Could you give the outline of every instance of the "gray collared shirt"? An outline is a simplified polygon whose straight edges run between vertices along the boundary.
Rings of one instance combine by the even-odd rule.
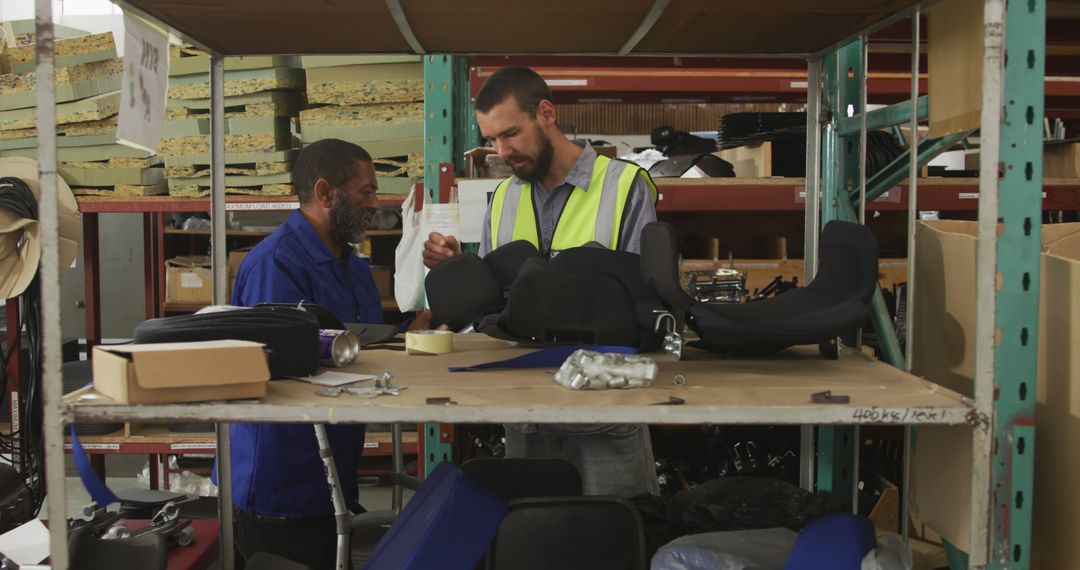
[[[540,181],[532,182],[532,198],[540,225],[539,232],[543,251],[549,250],[559,218],[573,190],[577,187],[588,190],[597,153],[589,144],[574,142],[583,146],[583,152],[567,174],[563,182],[549,192]],[[645,225],[656,220],[655,208],[650,188],[641,175],[633,181],[620,231],[619,250],[636,253],[640,252],[640,234]],[[491,221],[491,206],[490,201],[484,217],[479,255],[484,256],[492,250]]]

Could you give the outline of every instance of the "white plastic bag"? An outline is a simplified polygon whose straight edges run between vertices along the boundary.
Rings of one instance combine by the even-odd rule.
[[[878,546],[866,554],[861,564],[861,570],[913,570],[913,558],[910,550],[904,542],[903,538],[895,533],[880,533],[877,538]]]
[[[660,548],[651,560],[651,570],[782,570],[798,536],[795,532],[785,528],[704,533],[680,537]]]
[[[400,310],[404,312],[425,309],[427,304],[424,286],[424,281],[427,271],[423,263],[423,248],[427,237],[424,233],[423,213],[414,211],[414,199],[423,200],[423,195],[417,196],[418,185],[414,185],[402,205],[402,236],[395,252],[395,264],[394,287],[395,299]]]

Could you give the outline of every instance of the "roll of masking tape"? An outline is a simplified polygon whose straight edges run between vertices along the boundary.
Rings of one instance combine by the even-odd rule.
[[[449,331],[427,330],[406,332],[406,350],[407,354],[416,355],[433,355],[449,353],[453,351],[453,333]]]

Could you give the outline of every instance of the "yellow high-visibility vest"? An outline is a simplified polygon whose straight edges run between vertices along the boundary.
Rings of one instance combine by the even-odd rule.
[[[595,241],[610,249],[615,249],[618,245],[623,214],[632,185],[639,172],[646,172],[636,165],[597,155],[588,189],[575,186],[557,223],[551,244],[551,250],[560,251]],[[532,184],[511,176],[500,183],[493,196],[491,206],[491,231],[492,249],[516,240],[527,240],[540,250],[539,225],[532,198]],[[657,196],[657,189],[649,176],[644,174],[655,202]]]

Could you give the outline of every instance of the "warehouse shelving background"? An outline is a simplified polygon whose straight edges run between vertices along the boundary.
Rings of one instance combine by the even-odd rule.
[[[992,534],[995,541],[993,550],[995,558],[993,564],[999,567],[1014,567],[1013,564],[997,559],[998,553],[1009,550],[1000,548],[999,541],[1011,541],[1016,545],[1027,544],[1027,537],[1024,533],[1030,533],[1030,528],[1026,521],[1030,521],[1030,514],[1012,512],[1011,516],[1003,517],[1004,512],[997,511],[993,519],[1000,528],[991,534],[989,526],[985,529],[988,535]],[[996,374],[986,366],[993,361],[992,357],[994,350],[987,337],[983,336],[980,348],[983,359],[980,363],[979,373],[981,386],[977,400],[977,411],[986,419],[992,417],[995,406],[1000,406],[997,421],[1008,421],[1012,414],[1017,413],[1016,405],[1012,408],[1005,408],[1003,404],[995,404],[986,389],[993,386]],[[54,435],[58,434],[56,430],[62,419],[78,419],[82,413],[76,409],[68,409],[61,407],[55,391],[47,394],[48,413],[47,420],[49,424],[50,433]],[[454,155],[448,148],[445,152],[427,152],[426,157],[429,163],[428,172],[431,176],[427,185],[432,199],[438,194],[437,174],[436,169],[438,165],[453,161]],[[990,180],[987,175],[980,181],[982,190],[980,194],[979,202],[984,215],[988,212],[996,213],[997,207],[996,181]],[[883,10],[875,13],[865,15],[864,19],[856,21],[848,19],[842,27],[836,28],[843,33],[838,34],[841,38],[856,32],[860,29],[890,15],[888,11]],[[1007,211],[1004,207],[1001,212],[1010,220],[1012,215],[1018,212],[1025,212],[1030,209],[1031,204],[1036,204],[1036,211],[1042,207],[1038,203],[1038,192],[1016,193],[1014,198],[1010,194],[1009,198],[1017,201],[1015,210]],[[371,38],[369,47],[374,50],[396,51],[402,49],[402,40],[378,35]],[[1029,27],[1037,32],[1037,24],[1032,21],[1037,17],[1041,16],[1041,12],[1036,12],[1034,17],[1030,14],[1013,14],[1020,11],[1021,7],[1010,7],[1010,23],[1023,22],[1022,17],[1028,20],[1023,24],[1027,32]],[[993,288],[992,273],[988,279],[984,274],[980,280],[980,294],[983,304],[989,302],[993,304],[995,295]],[[1015,246],[1017,250],[1030,252],[1033,247],[1028,240],[1019,239],[1017,236],[1006,234],[1000,240],[1008,246]],[[1010,359],[1010,365],[1021,371],[1026,367],[1033,368],[1035,361],[1026,354],[1022,354]],[[447,133],[447,138],[453,140],[452,121],[450,124],[429,124],[428,138],[432,138],[433,134]],[[999,265],[1007,266],[1010,271],[1020,270],[1019,261],[1012,255],[1024,256],[1017,254],[1008,254],[997,259]],[[54,559],[62,568],[64,558],[66,554],[65,550],[58,540],[54,540]],[[165,19],[175,23],[179,27],[184,27],[186,14],[181,10]],[[993,18],[994,12],[1000,10],[1004,16],[1004,7],[1003,3],[991,0],[985,3]],[[999,484],[1010,484],[1014,479],[1010,473],[1000,472],[994,475]],[[1009,292],[997,293],[997,305],[1001,306],[1014,300],[1009,297],[1013,294]],[[1040,44],[1041,36],[1033,34],[1020,40],[1013,37],[1008,40],[1013,42],[1026,41],[1036,44]],[[143,2],[133,2],[132,4],[145,8],[153,13],[154,2],[150,0]],[[973,555],[973,563],[978,565],[988,553],[975,551]],[[440,104],[444,104],[443,109],[448,108],[453,102],[431,101],[431,108],[438,109]],[[911,3],[898,3],[888,9],[893,10],[902,10],[910,7]],[[1030,469],[1030,465],[1024,465],[1018,462],[1011,462],[1012,467],[1019,470]],[[988,437],[990,430],[988,426],[982,426],[975,430],[982,433],[984,438]],[[224,211],[224,200],[215,203],[215,209],[219,214]],[[984,219],[983,225],[992,229],[997,216],[990,220]],[[988,124],[986,120],[995,121],[1000,119],[993,115],[994,111],[990,111],[990,118],[984,118],[984,127]],[[996,137],[984,132],[984,142],[988,141],[992,144]],[[997,383],[1004,385],[1011,381],[1011,378],[997,377]],[[993,261],[993,250],[989,250],[980,254]],[[791,202],[796,202],[797,191],[793,186],[789,189],[792,193]],[[1010,428],[999,425],[996,429],[998,434],[1005,434],[1006,430]],[[1035,96],[1036,91],[1025,91],[1024,96],[1030,98]],[[268,44],[255,42],[248,45],[265,48]],[[50,446],[50,460],[55,461],[55,449]],[[980,449],[990,450],[988,439],[983,440],[984,446]],[[402,35],[407,38],[412,36],[412,43],[417,42],[411,31],[407,34]],[[1034,2],[1030,5],[1041,9],[1043,5],[1041,2]],[[220,279],[221,263],[220,255],[218,255],[218,274]],[[1037,164],[1039,159],[1030,155],[1026,160],[1033,161]],[[46,339],[48,343],[53,344],[56,338],[50,336]],[[977,472],[984,473],[986,465],[976,468]],[[627,11],[629,20],[635,15],[634,10]],[[1027,566],[1025,562],[1021,559],[1015,567]],[[644,42],[644,46],[655,45],[655,40]],[[988,247],[992,248],[996,240],[990,238]],[[989,478],[986,478],[987,494],[989,496]],[[1012,327],[1014,323],[998,323],[1004,326]],[[43,185],[47,190],[49,186],[47,177]],[[1041,52],[1041,45],[1031,48]],[[647,33],[642,37],[637,37],[639,41],[648,37]],[[677,12],[685,8],[680,7],[671,9]],[[446,13],[438,13],[439,17],[446,18]],[[451,76],[450,69],[445,69],[447,76]],[[690,44],[676,42],[677,45],[685,46]],[[50,211],[46,208],[44,212],[47,218]],[[996,149],[986,153],[988,154],[996,154]],[[491,45],[498,45],[497,42],[487,44],[489,49]],[[473,38],[473,40],[482,41],[485,38]],[[777,204],[786,203],[777,198]],[[327,49],[334,49],[335,45],[329,45]],[[153,413],[142,410],[138,413]],[[410,41],[404,41],[404,45],[408,45]],[[217,281],[219,291],[221,281]],[[174,410],[170,412],[175,414],[180,413]],[[46,235],[48,232],[48,224],[46,224]],[[657,24],[655,18],[651,24]],[[1033,249],[1037,252],[1037,243]],[[1029,146],[1034,144],[1027,140]],[[1008,347],[1000,350],[1007,350],[1012,348]],[[1010,184],[1010,181],[1005,181],[1004,184]],[[1037,89],[1041,93],[1041,85]],[[62,536],[54,533],[54,537]],[[213,31],[206,31],[207,35]],[[993,314],[992,307],[989,314]],[[1020,404],[1021,411],[1024,404]],[[1029,90],[1037,88],[1028,87]],[[446,23],[452,23],[449,19]],[[430,28],[420,27],[426,30]],[[616,34],[621,30],[615,30]],[[993,78],[989,81],[993,84]],[[48,251],[48,243],[45,251]],[[418,15],[412,14],[413,18]],[[807,194],[813,195],[812,191]],[[989,502],[988,496],[985,501]],[[1005,86],[1009,88],[1010,83]],[[89,417],[87,414],[82,417]],[[318,15],[313,13],[313,17]],[[1021,138],[1021,143],[1025,142]],[[679,191],[675,191],[676,196]],[[978,495],[976,495],[976,505]],[[1006,547],[1010,545],[1006,543]]]

